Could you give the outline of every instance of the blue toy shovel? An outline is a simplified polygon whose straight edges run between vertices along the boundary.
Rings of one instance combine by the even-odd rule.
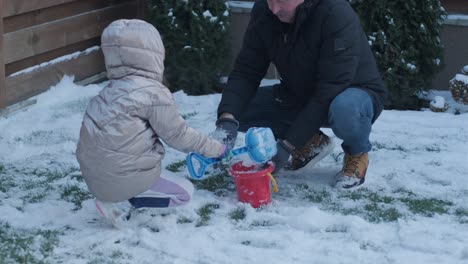
[[[250,129],[246,132],[245,139],[245,146],[243,147],[232,150],[232,155],[236,156],[247,152],[250,159],[256,163],[264,163],[271,159],[277,152],[275,138],[270,128],[261,127],[259,128],[255,127]],[[220,158],[207,158],[195,152],[190,152],[187,156],[186,160],[187,166],[190,176],[194,179],[202,179],[206,169],[209,165],[222,161]],[[195,159],[199,165],[198,169],[195,169],[193,161]]]

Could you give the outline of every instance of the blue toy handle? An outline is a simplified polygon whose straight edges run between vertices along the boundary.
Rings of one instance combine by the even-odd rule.
[[[234,149],[230,152],[232,152],[232,156],[236,156],[241,154],[244,153],[248,152],[251,149],[247,146],[245,146],[240,148]]]
[[[205,172],[207,167],[210,165],[221,161],[221,159],[219,158],[207,158],[195,152],[192,152],[187,155],[186,160],[187,166],[190,176],[194,179],[201,179],[203,176]],[[241,154],[249,151],[249,147],[245,146],[246,147],[243,147],[232,150],[232,156],[240,155]],[[196,172],[193,163],[193,159],[197,160],[200,164],[200,168]]]
[[[207,158],[197,153],[193,152],[192,152],[187,155],[186,160],[187,166],[190,176],[194,179],[198,179],[202,178],[204,174],[207,167],[208,166],[217,162],[222,161],[218,158]],[[200,164],[200,168],[196,172],[193,166],[193,159],[197,159]]]

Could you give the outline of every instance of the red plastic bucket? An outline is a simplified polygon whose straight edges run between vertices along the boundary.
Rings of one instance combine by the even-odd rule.
[[[263,205],[270,203],[271,199],[270,192],[270,180],[273,181],[274,191],[277,191],[276,182],[271,173],[274,169],[273,165],[270,163],[259,165],[244,166],[241,161],[232,165],[229,171],[234,180],[239,202],[249,203],[252,207],[257,208]]]

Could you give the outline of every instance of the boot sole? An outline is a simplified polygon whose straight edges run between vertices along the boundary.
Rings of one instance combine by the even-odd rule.
[[[313,158],[304,166],[300,168],[295,169],[285,168],[286,170],[291,171],[297,171],[302,170],[306,168],[311,168],[317,164],[320,161],[332,152],[335,146],[335,145],[334,141],[330,138],[330,144],[329,144],[317,155]]]

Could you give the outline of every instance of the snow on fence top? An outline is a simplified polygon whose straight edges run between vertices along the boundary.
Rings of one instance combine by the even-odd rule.
[[[134,18],[143,14],[144,0],[102,0],[98,1],[88,0],[54,0],[42,1],[20,0],[1,0],[3,19],[0,23],[0,40],[3,44],[0,49],[0,110],[44,91],[59,81],[65,75],[74,75],[76,82],[102,73],[105,69],[102,54],[99,49],[88,49],[100,44],[100,36],[104,28],[114,20],[122,18]]]
[[[444,22],[444,23],[448,25],[467,26],[468,26],[468,15],[460,15],[452,14],[447,16]]]

